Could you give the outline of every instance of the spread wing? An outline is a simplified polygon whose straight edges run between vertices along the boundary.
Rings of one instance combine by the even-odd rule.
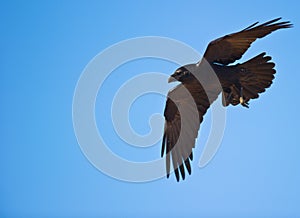
[[[289,21],[285,22],[277,22],[282,18],[278,18],[267,22],[260,25],[256,22],[243,30],[239,32],[233,33],[217,39],[209,43],[209,44],[203,57],[210,63],[217,63],[225,65],[232,63],[241,58],[246,51],[256,39],[261,38],[267,35],[276,30],[283,28],[289,28],[293,26]]]
[[[192,91],[187,89],[182,85],[178,85],[176,88],[169,92],[164,113],[165,119],[165,128],[163,138],[161,156],[166,155],[166,164],[167,178],[170,174],[171,159],[177,181],[179,181],[179,170],[182,178],[185,179],[185,167],[189,174],[191,174],[191,167],[190,162],[193,158],[192,150],[195,146],[195,141],[197,137],[200,124],[203,119],[203,117],[210,105],[206,94],[203,88],[199,85],[194,86]],[[215,100],[218,94],[215,94]]]

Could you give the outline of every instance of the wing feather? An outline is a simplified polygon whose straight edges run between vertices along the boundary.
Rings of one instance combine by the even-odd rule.
[[[242,56],[256,39],[261,38],[279,29],[292,27],[292,25],[289,21],[283,22],[277,22],[282,18],[277,18],[257,26],[258,22],[255,23],[246,28],[241,31],[227,35],[210,42],[205,52],[204,57],[209,63],[217,63],[227,65],[234,62],[242,57]]]
[[[191,92],[181,84],[168,93],[168,97],[164,114],[165,118],[165,128],[162,143],[161,155],[166,154],[166,165],[167,177],[169,177],[171,163],[173,167],[177,181],[181,178],[185,179],[186,174],[185,169],[191,174],[191,167],[190,162],[193,158],[192,150],[195,146],[195,142],[198,135],[198,131],[203,117],[210,105],[206,94],[201,85],[195,88],[194,86]],[[217,99],[217,93],[215,97]]]

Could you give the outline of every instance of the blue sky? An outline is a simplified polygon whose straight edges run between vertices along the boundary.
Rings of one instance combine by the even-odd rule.
[[[300,20],[297,1],[252,1],[246,4],[235,1],[213,2],[153,1],[149,2],[135,1],[110,1],[106,3],[99,1],[90,1],[83,3],[68,1],[9,1],[1,4],[1,66],[0,94],[1,103],[0,124],[1,132],[0,163],[0,217],[70,217],[99,217],[103,216],[124,217],[182,216],[199,217],[296,217],[300,216],[299,202],[300,196],[299,119],[299,100],[298,88],[300,77],[298,70]],[[211,163],[201,170],[194,160],[192,176],[178,184],[172,176],[169,180],[165,178],[147,183],[127,183],[108,177],[91,165],[81,151],[76,139],[72,122],[72,101],[76,84],[84,68],[93,57],[109,46],[125,39],[149,35],[169,37],[184,42],[202,53],[210,41],[225,34],[240,30],[257,21],[263,22],[280,16],[292,21],[296,28],[279,31],[255,43],[242,60],[246,60],[264,50],[272,56],[277,72],[274,84],[257,100],[250,102],[250,109],[231,107],[227,109],[227,123],[221,147]],[[125,80],[142,72],[155,71],[171,74],[177,66],[162,61],[142,60],[120,68],[112,74],[105,91],[107,95],[99,95],[96,106],[101,113],[101,97],[105,108],[110,104],[113,90]],[[150,130],[147,121],[151,113],[163,113],[165,99],[161,96],[149,95],[137,100],[130,111],[130,122],[137,132],[144,134]],[[113,143],[111,149],[128,158],[140,161],[156,158],[160,153],[160,144],[141,152],[128,152],[131,148],[116,137],[105,111],[103,117],[105,121],[105,138]],[[209,112],[201,128],[195,152],[195,160],[199,159],[209,127]],[[122,75],[122,69],[130,74]],[[101,114],[96,114],[97,119],[101,119]]]

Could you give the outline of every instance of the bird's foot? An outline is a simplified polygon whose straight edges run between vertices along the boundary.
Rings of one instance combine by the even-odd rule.
[[[244,101],[246,100],[242,97],[239,98],[240,104],[244,107],[249,108],[249,103]]]
[[[244,102],[240,104],[243,105],[241,106],[248,108],[249,108],[249,103],[248,102]]]

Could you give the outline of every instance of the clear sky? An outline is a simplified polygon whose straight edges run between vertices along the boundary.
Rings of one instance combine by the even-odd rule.
[[[233,1],[106,1],[88,1],[81,4],[76,1],[9,1],[1,3],[0,12],[1,33],[0,126],[1,137],[0,142],[0,217],[99,217],[103,216],[124,217],[183,217],[300,217],[300,189],[299,96],[299,30],[300,22],[298,1],[253,1],[249,2]],[[72,120],[72,104],[75,87],[84,68],[93,57],[108,47],[125,39],[144,36],[163,36],[182,41],[202,53],[210,41],[225,34],[240,30],[257,21],[263,22],[277,17],[292,21],[295,27],[288,30],[281,30],[255,43],[242,59],[246,60],[264,50],[272,56],[277,72],[273,85],[258,99],[250,102],[250,109],[235,107],[228,108],[225,133],[221,146],[215,157],[206,167],[201,169],[196,166],[210,127],[209,112],[201,128],[195,151],[192,175],[178,184],[173,176],[146,183],[132,183],[116,180],[100,172],[87,159],[81,151],[74,132]],[[104,119],[103,125],[98,123],[99,130],[103,130],[104,138],[116,153],[131,160],[144,161],[156,158],[160,155],[160,142],[151,148],[135,150],[117,137],[109,118],[110,111],[105,110],[111,103],[114,91],[121,86],[123,81],[144,72],[160,72],[170,75],[178,66],[168,62],[144,59],[120,67],[109,77],[106,85],[99,94],[96,104],[96,120]],[[165,98],[154,94],[139,98],[130,109],[130,122],[135,131],[142,134],[149,132],[148,118],[152,113],[163,113]]]

